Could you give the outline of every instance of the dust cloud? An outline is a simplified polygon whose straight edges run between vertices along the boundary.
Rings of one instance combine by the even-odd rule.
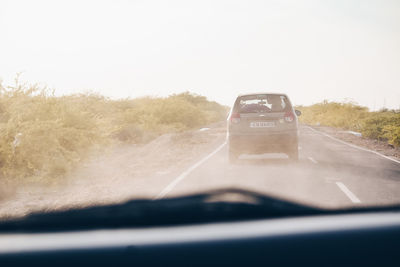
[[[97,155],[77,167],[74,171],[70,172],[61,184],[50,186],[27,186],[11,187],[7,185],[7,192],[0,192],[2,199],[0,199],[0,218],[7,218],[24,216],[32,212],[62,210],[78,207],[85,207],[95,205],[117,203],[131,199],[144,198],[153,198],[177,175],[186,167],[201,156],[209,152],[218,144],[222,143],[226,135],[224,122],[210,125],[210,129],[203,129],[178,133],[165,134],[147,144],[139,145],[126,145],[115,147],[102,155]]]

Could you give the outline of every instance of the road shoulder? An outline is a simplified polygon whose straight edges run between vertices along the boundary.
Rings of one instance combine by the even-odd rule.
[[[309,127],[320,132],[327,134],[335,138],[350,144],[366,149],[377,152],[387,157],[400,161],[400,148],[393,147],[386,142],[368,138],[357,136],[345,130],[332,127],[324,126],[319,126],[309,125],[303,124],[303,126]]]

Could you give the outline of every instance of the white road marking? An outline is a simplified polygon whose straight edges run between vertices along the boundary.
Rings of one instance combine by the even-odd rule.
[[[202,128],[198,130],[201,131],[199,132],[206,131],[210,130],[210,128]]]
[[[154,198],[156,199],[160,199],[164,197],[180,182],[184,179],[194,170],[214,155],[222,149],[227,143],[226,140],[224,143],[219,146],[219,147],[196,163],[189,168],[176,178],[166,187]]]
[[[392,161],[398,163],[400,163],[400,161],[384,155],[378,152],[364,148],[360,147],[356,145],[351,144],[336,138],[330,135],[320,131],[316,130],[311,127],[307,126],[305,126],[313,131],[323,135],[332,139],[336,141],[354,148],[364,151],[373,153],[380,156],[384,158]]]
[[[309,160],[315,164],[319,164],[318,163],[314,158],[310,157],[308,157]]]
[[[360,199],[357,198],[354,193],[353,193],[341,182],[336,182],[336,184],[345,194],[353,203],[361,203]]]
[[[326,177],[325,180],[325,182],[330,183],[336,183],[337,180],[338,182],[338,179],[330,177]]]

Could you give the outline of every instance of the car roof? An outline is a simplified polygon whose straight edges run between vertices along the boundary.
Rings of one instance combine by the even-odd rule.
[[[284,93],[278,93],[274,92],[276,93],[268,92],[257,92],[253,93],[250,93],[240,94],[236,97],[250,96],[255,95],[282,95],[287,97],[288,96]]]

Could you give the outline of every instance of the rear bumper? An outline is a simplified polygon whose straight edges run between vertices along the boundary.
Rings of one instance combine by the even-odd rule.
[[[276,132],[268,134],[247,134],[229,133],[228,138],[229,143],[229,147],[231,150],[243,153],[253,153],[282,152],[286,152],[291,150],[298,145],[298,138],[297,129],[292,131]]]

